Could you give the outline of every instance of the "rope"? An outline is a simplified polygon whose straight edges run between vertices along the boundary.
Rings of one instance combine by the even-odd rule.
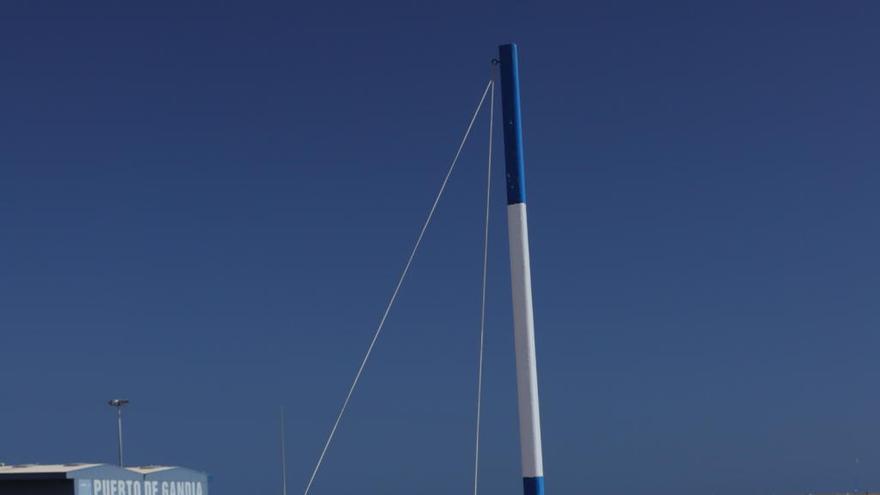
[[[486,187],[486,197],[484,227],[483,258],[481,298],[481,311],[477,391],[476,414],[475,452],[474,469],[474,495],[477,495],[478,489],[479,465],[480,437],[481,403],[485,332],[486,308],[486,296],[488,261],[491,178],[493,144],[494,106],[494,93],[495,87],[493,81],[491,89],[490,103],[489,130],[488,157]]]
[[[455,155],[431,207],[393,292],[387,304],[371,342],[361,362],[357,372],[338,413],[335,421],[305,488],[304,495],[308,494],[347,407],[384,325],[423,238],[458,160],[462,150],[469,136],[472,127],[490,89],[493,85],[493,81],[489,80],[480,100],[471,118]]]

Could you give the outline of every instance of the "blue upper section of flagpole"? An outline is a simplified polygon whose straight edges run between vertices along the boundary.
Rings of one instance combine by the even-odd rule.
[[[504,139],[505,149],[506,175],[508,204],[526,203],[526,197],[520,101],[520,94],[518,70],[518,50],[516,44],[507,44],[499,46],[499,55],[501,82]]]

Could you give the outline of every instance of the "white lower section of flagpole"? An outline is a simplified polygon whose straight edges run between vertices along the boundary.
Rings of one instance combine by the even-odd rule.
[[[521,452],[523,477],[543,477],[543,468],[536,361],[528,237],[526,203],[508,204],[508,222],[515,342]]]

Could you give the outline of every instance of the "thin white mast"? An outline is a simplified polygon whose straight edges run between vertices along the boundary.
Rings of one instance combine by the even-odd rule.
[[[285,414],[284,407],[280,406],[280,439],[281,457],[282,479],[282,495],[287,495],[287,472],[286,449],[285,422]]]

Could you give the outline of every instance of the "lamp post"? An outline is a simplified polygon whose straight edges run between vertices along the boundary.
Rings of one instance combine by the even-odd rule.
[[[122,408],[130,402],[128,399],[113,399],[107,402],[111,406],[115,407],[117,411],[118,448],[118,463],[120,467],[124,467],[123,449],[122,418]]]

